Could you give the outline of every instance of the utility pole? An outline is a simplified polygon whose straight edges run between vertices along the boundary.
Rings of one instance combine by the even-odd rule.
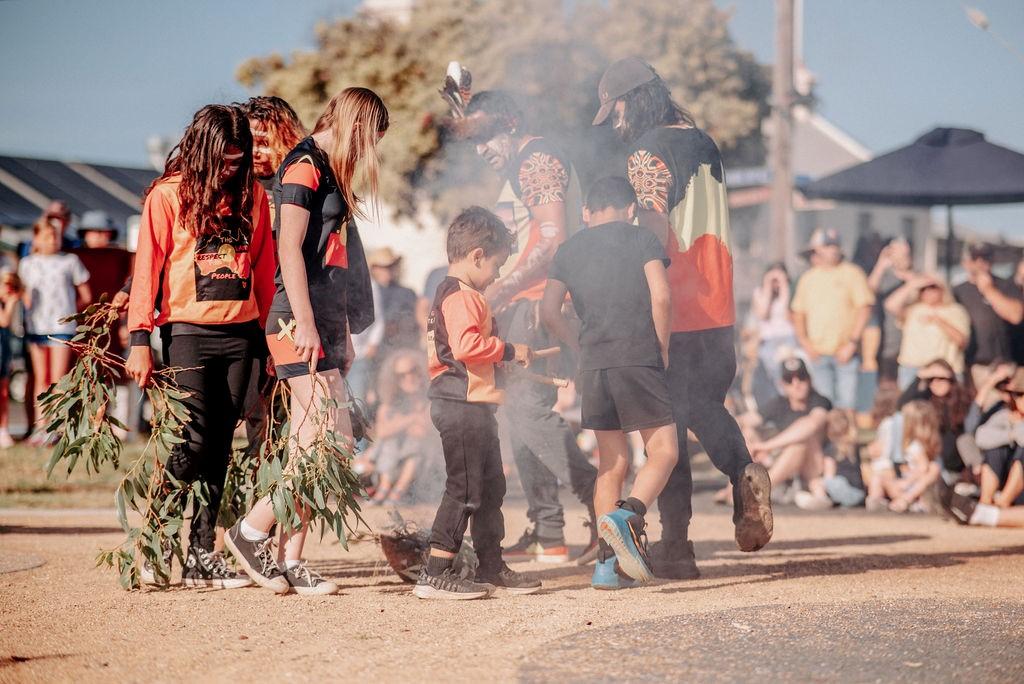
[[[774,256],[777,260],[784,261],[791,270],[794,266],[797,248],[795,244],[793,206],[792,208],[793,176],[791,157],[792,135],[792,111],[794,95],[794,0],[775,0],[776,14],[776,54],[773,68],[772,91],[772,106],[770,150],[771,188],[771,238]]]

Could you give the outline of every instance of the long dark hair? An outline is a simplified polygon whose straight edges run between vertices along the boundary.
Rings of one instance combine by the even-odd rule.
[[[944,397],[934,396],[929,389],[928,393],[930,402],[938,413],[941,430],[957,432],[962,431],[971,400],[970,392],[956,379],[956,375],[951,365],[944,359],[936,359],[923,366],[926,368],[932,366],[941,367],[948,377],[952,378],[950,392]]]
[[[660,77],[656,77],[625,94],[622,98],[625,104],[624,119],[624,131],[629,141],[634,141],[646,132],[656,127],[683,124],[696,127],[694,119],[688,111],[673,101],[670,90]]]
[[[252,137],[246,115],[238,106],[208,105],[197,111],[179,143],[169,153],[163,174],[147,189],[147,196],[159,182],[174,175],[180,175],[181,180],[178,193],[181,208],[180,218],[181,224],[196,237],[215,234],[225,229],[240,229],[247,234],[252,232],[253,182]],[[238,148],[242,154],[237,172],[221,184],[219,178],[224,165],[222,157],[229,145]],[[230,210],[225,216],[221,212],[225,206]]]

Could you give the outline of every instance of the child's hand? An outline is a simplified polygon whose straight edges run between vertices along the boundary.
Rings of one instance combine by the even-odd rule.
[[[525,368],[529,367],[530,364],[533,359],[533,352],[527,345],[519,344],[513,344],[514,352],[515,350],[514,362]]]

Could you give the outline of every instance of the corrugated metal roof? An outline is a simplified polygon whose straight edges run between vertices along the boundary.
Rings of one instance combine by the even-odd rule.
[[[124,227],[128,217],[140,213],[142,193],[157,175],[155,171],[147,169],[87,164],[71,164],[59,161],[18,157],[0,156],[0,225],[25,226],[31,224],[41,213],[40,201],[64,200],[77,217],[90,210],[104,210],[119,226]]]

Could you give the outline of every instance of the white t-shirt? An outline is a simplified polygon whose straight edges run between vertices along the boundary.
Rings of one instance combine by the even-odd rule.
[[[76,287],[89,281],[89,273],[79,258],[75,254],[59,253],[51,255],[30,254],[20,262],[18,270],[19,276],[26,290],[30,294],[31,308],[26,308],[25,315],[26,334],[38,335],[73,334],[77,326],[73,323],[61,323],[60,319],[76,314]]]

